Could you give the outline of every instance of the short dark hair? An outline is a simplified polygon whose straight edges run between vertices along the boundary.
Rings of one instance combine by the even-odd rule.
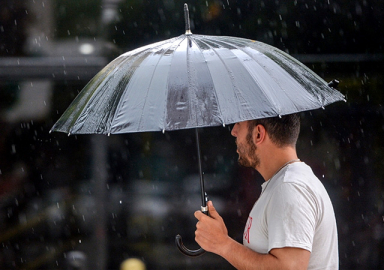
[[[289,146],[295,146],[299,135],[300,129],[300,118],[299,114],[295,113],[295,114],[284,115],[282,116],[274,117],[252,120],[249,123],[248,128],[249,132],[253,132],[253,129],[258,125],[262,125],[266,130],[273,143],[280,147]]]

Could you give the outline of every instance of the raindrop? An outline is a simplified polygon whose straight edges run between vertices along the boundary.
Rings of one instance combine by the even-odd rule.
[[[108,138],[110,135],[110,133],[108,133]]]
[[[223,127],[225,127],[225,123],[223,123]]]
[[[165,133],[165,129],[163,129],[162,131],[163,135]]]
[[[122,200],[120,200],[119,203],[122,204]],[[0,173],[1,175],[1,170]]]
[[[68,135],[68,137],[72,134],[69,132]]]

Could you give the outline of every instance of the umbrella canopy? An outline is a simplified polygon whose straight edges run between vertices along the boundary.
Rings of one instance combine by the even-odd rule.
[[[52,130],[75,134],[85,134],[96,133],[107,134],[152,131],[165,131],[201,127],[225,125],[247,120],[283,115],[320,108],[331,103],[345,99],[341,93],[328,86],[326,82],[304,65],[279,49],[258,41],[234,37],[185,34],[178,37],[145,46],[121,55],[106,66],[89,82],[54,126]]]
[[[119,56],[98,73],[84,88],[56,123],[51,130],[65,132],[69,134],[111,134],[152,131],[167,131],[192,128],[196,128],[196,135],[202,204],[201,210],[207,214],[208,210],[206,206],[207,197],[204,188],[199,142],[198,127],[203,127],[225,125],[247,120],[278,116],[316,109],[337,101],[344,100],[344,95],[331,87],[322,79],[304,65],[279,49],[257,41],[234,37],[193,35],[190,30],[188,8],[185,3],[184,8],[186,27],[186,33],[178,37],[145,46]],[[180,251],[189,256],[198,256],[206,252],[201,249],[189,250],[182,244],[181,235],[176,235],[176,242]]]

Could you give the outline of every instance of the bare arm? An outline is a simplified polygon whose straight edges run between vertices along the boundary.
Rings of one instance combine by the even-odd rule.
[[[236,269],[243,270],[270,269],[307,269],[310,255],[310,252],[304,249],[288,247],[273,249],[267,254],[260,254],[246,247],[229,237],[224,221],[214,208],[212,202],[208,202],[210,217],[206,216],[202,212],[198,211],[195,212],[195,216],[199,221],[196,226],[195,239],[200,246],[207,251],[215,253],[221,256],[234,266]]]

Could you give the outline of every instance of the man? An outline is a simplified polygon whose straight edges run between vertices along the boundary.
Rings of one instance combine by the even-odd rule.
[[[236,139],[238,160],[241,165],[255,168],[266,181],[262,184],[262,191],[251,212],[244,232],[243,245],[230,238],[223,220],[213,206],[212,202],[208,202],[209,217],[199,211],[195,212],[195,216],[198,220],[196,227],[195,240],[203,249],[221,256],[238,269],[338,269],[338,250],[336,222],[333,207],[325,188],[309,167],[298,159],[296,151],[296,143],[300,128],[300,120],[298,114],[235,123],[231,133]]]

